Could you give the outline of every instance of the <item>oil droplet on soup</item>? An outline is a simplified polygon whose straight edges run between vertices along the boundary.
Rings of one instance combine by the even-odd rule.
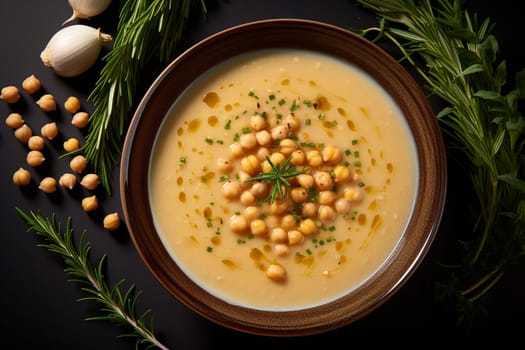
[[[208,107],[213,108],[214,108],[219,104],[220,100],[220,99],[218,94],[214,92],[209,92],[204,96],[203,100]]]

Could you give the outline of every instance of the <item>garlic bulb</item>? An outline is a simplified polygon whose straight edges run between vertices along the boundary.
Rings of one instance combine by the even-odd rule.
[[[89,69],[96,61],[101,51],[103,45],[112,41],[111,35],[102,33],[100,30],[86,25],[77,24],[63,28],[53,35],[43,51],[41,53],[40,57],[45,66],[52,68],[56,74],[65,77],[70,77],[80,75]]]
[[[78,18],[81,19],[86,19],[95,16],[99,15],[107,9],[111,3],[111,0],[68,0],[70,5],[73,10],[73,15],[62,24],[64,25]]]

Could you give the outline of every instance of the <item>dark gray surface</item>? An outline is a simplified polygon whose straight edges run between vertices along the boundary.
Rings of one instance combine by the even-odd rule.
[[[27,233],[24,223],[15,213],[15,205],[27,211],[41,209],[47,216],[53,211],[62,222],[68,216],[73,216],[73,226],[77,235],[85,228],[88,232],[86,237],[92,244],[92,260],[108,255],[106,275],[111,284],[123,278],[142,291],[137,308],[141,312],[151,308],[157,335],[171,349],[221,349],[233,347],[284,349],[311,349],[338,344],[346,348],[356,340],[366,340],[368,346],[388,340],[398,344],[414,334],[432,339],[449,341],[448,336],[454,334],[454,324],[434,301],[432,285],[439,271],[436,263],[447,251],[447,243],[453,236],[452,227],[462,218],[457,209],[464,207],[463,181],[451,175],[450,192],[442,227],[431,250],[421,266],[403,288],[379,309],[356,323],[329,333],[299,338],[274,338],[249,335],[223,328],[186,309],[164,290],[143,264],[125,230],[110,234],[102,228],[100,215],[87,215],[80,207],[80,194],[71,194],[62,190],[56,195],[49,196],[37,190],[35,183],[25,191],[12,185],[11,178],[13,171],[25,164],[26,149],[2,122],[12,109],[0,100],[0,167],[2,228],[0,232],[0,349],[133,349],[134,342],[116,338],[123,330],[106,322],[86,321],[86,317],[98,315],[98,304],[76,301],[85,295],[76,284],[68,282],[62,262],[49,252],[35,245],[42,242],[32,233]],[[41,64],[39,56],[46,43],[71,13],[67,1],[2,1],[0,6],[0,86],[19,85],[26,76],[34,74],[40,78],[46,90],[63,102],[70,95],[78,95],[87,111],[93,110],[85,101],[95,82],[99,65],[78,78],[62,79]],[[181,50],[210,34],[233,25],[253,20],[280,17],[316,19],[344,27],[364,27],[376,23],[373,16],[356,7],[351,0],[297,1],[270,0],[262,1],[231,0],[227,1],[207,1],[209,11],[207,21],[200,18],[191,21],[189,34]],[[507,273],[499,285],[485,327],[479,327],[473,331],[478,339],[489,337],[503,341],[519,339],[517,333],[512,330],[516,324],[523,324],[522,315],[525,310],[523,272],[517,269]],[[522,69],[525,65],[518,29],[522,19],[511,1],[499,1],[497,6],[490,1],[471,1],[469,7],[494,20],[502,54],[507,59],[510,70]],[[64,110],[51,117],[37,109],[32,98],[25,94],[23,101],[14,107],[36,131],[47,121],[55,118],[63,137],[84,135],[69,124],[69,115]],[[48,174],[57,177],[68,169],[67,159],[57,159],[61,145],[60,139],[46,147],[48,161],[43,168],[32,172],[35,179]],[[112,176],[114,195],[101,199],[102,213],[121,211],[118,190],[118,166]],[[106,13],[89,23],[111,33],[115,28],[118,1]],[[153,73],[162,67],[152,67]]]

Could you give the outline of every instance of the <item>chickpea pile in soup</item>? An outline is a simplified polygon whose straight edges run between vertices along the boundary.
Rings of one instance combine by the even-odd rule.
[[[261,106],[258,93],[251,91],[247,94],[254,98],[255,109],[249,120],[249,127],[243,127],[229,146],[230,155],[217,158],[217,169],[221,174],[222,188],[225,199],[240,202],[244,208],[229,218],[230,229],[236,234],[260,237],[270,242],[276,255],[285,256],[290,253],[290,246],[303,244],[305,237],[311,237],[318,233],[320,229],[332,223],[338,215],[347,215],[354,204],[361,201],[363,197],[361,174],[353,166],[359,166],[358,160],[351,164],[349,158],[343,157],[351,152],[332,145],[320,144],[312,142],[300,141],[297,135],[311,123],[310,119],[303,117],[305,108],[317,114],[317,118],[323,119],[323,96],[318,97],[315,101],[295,99],[289,104],[283,99],[279,99],[274,91],[267,91],[266,102]],[[286,269],[279,265],[269,264],[266,271],[269,278],[280,282],[286,278]],[[357,138],[352,144],[358,144]]]
[[[149,174],[150,200],[156,229],[167,250],[184,272],[205,289],[229,302],[257,308],[277,310],[302,308],[333,299],[351,290],[367,279],[387,258],[400,238],[411,214],[417,180],[416,164],[411,136],[396,105],[371,79],[354,67],[327,56],[303,50],[266,50],[241,56],[215,67],[198,79],[176,101],[161,127],[154,144]]]

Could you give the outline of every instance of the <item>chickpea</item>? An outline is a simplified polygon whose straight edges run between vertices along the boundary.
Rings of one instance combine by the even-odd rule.
[[[242,192],[241,184],[237,181],[227,181],[222,185],[223,194],[226,198],[231,200],[234,199],[239,198]]]
[[[270,150],[266,147],[259,147],[256,152],[256,155],[258,159],[260,162],[264,162],[265,159],[271,155]]]
[[[291,245],[298,245],[302,243],[304,239],[304,236],[300,231],[296,230],[291,230],[287,232],[288,238],[288,243]]]
[[[234,143],[233,143],[229,146],[231,155],[236,158],[239,157],[241,157],[244,153],[244,151],[241,145],[237,142],[236,142]]]
[[[41,150],[45,147],[45,143],[44,139],[40,136],[36,135],[34,135],[29,138],[27,143],[30,150]]]
[[[327,190],[331,190],[333,187],[333,180],[329,172],[323,171],[316,171],[313,176],[316,188],[320,191]]]
[[[318,209],[316,204],[312,202],[308,202],[308,203],[303,204],[301,212],[303,216],[308,217],[314,217],[317,213],[317,211]]]
[[[103,227],[108,230],[111,231],[117,230],[120,226],[121,222],[118,212],[114,212],[106,215],[103,220]]]
[[[306,160],[309,166],[310,165],[312,167],[318,167],[322,165],[323,163],[323,159],[321,153],[317,150],[311,150],[306,153]]]
[[[74,114],[71,120],[71,124],[77,127],[78,128],[83,128],[87,126],[89,121],[89,114],[86,112],[78,112]]]
[[[275,152],[271,154],[269,158],[272,163],[277,166],[285,161],[286,157],[283,153],[277,152]]]
[[[99,177],[98,175],[94,173],[89,173],[91,174],[86,174],[81,180],[80,185],[86,189],[89,190],[95,190],[101,182]]]
[[[286,230],[288,230],[295,229],[297,223],[295,217],[291,214],[286,214],[288,215],[284,215],[281,219],[281,227]]]
[[[286,243],[288,240],[288,236],[286,231],[281,227],[274,227],[270,232],[270,239],[272,242],[279,243]]]
[[[270,264],[267,269],[266,273],[268,277],[272,280],[277,282],[281,282],[285,280],[286,278],[286,270],[280,265],[274,264]]]
[[[252,221],[258,218],[260,214],[260,209],[256,206],[249,206],[245,208],[243,212],[244,217],[249,221]]]
[[[41,165],[45,160],[45,158],[41,151],[36,150],[32,150],[27,153],[26,157],[26,161],[29,166],[33,167],[37,167]]]
[[[7,86],[1,89],[0,94],[0,100],[4,100],[6,103],[11,104],[18,102],[21,96],[19,90],[16,86]]]
[[[318,216],[320,220],[324,222],[328,222],[333,221],[336,217],[336,213],[334,209],[330,206],[326,205],[320,205],[318,209]]]
[[[73,157],[70,162],[70,166],[71,170],[79,174],[83,172],[87,166],[87,159],[82,155],[78,155],[74,157]]]
[[[313,187],[314,183],[315,183],[314,178],[312,175],[308,174],[300,174],[296,176],[297,183],[302,187],[306,189]]]
[[[295,117],[291,115],[288,115],[284,120],[284,124],[288,130],[293,131],[297,130],[299,127],[299,123]]]
[[[248,221],[244,216],[240,215],[234,215],[230,217],[230,222],[229,222],[231,230],[236,233],[241,234],[239,233],[244,233],[248,230],[249,226]]]
[[[94,210],[98,209],[98,200],[96,195],[91,195],[93,196],[89,196],[82,199],[81,204],[83,210],[87,212],[96,211]]]
[[[42,136],[50,140],[54,139],[58,134],[58,128],[56,123],[54,122],[50,122],[48,123],[47,123],[42,126],[40,131]]]
[[[240,201],[243,205],[248,206],[255,204],[256,200],[255,201],[255,196],[249,191],[243,191],[240,196]]]
[[[285,138],[288,137],[288,130],[285,125],[281,125],[283,124],[279,125],[278,125],[271,129],[271,135],[273,140],[280,140]]]
[[[267,226],[270,231],[278,227],[279,227],[279,217],[276,215],[268,215],[265,217],[265,221]]]
[[[217,167],[220,172],[225,173],[231,172],[233,169],[233,162],[230,160],[220,157],[217,160]]]
[[[253,182],[251,189],[250,187],[250,191],[254,196],[256,198],[262,198],[267,195],[267,194],[269,190],[269,186],[267,183],[263,182]]]
[[[302,203],[307,201],[308,199],[308,190],[302,187],[295,187],[290,190],[290,198],[296,203]]]
[[[242,158],[240,164],[241,170],[251,175],[255,175],[259,170],[260,169],[260,165],[259,161],[256,156],[252,154]]]
[[[270,212],[273,214],[282,214],[288,210],[288,206],[286,202],[285,202],[281,200],[277,199],[272,203],[270,205]]]
[[[239,139],[239,143],[243,149],[247,150],[251,150],[252,149],[257,145],[257,141],[255,133],[245,133],[247,134],[242,134]]]
[[[59,179],[59,183],[62,187],[72,190],[76,184],[77,180],[77,179],[75,175],[71,173],[64,173]]]
[[[315,234],[319,231],[319,229],[316,224],[314,220],[313,220],[309,218],[302,220],[299,224],[298,230],[303,234],[303,235],[308,236]]]
[[[65,110],[71,113],[75,113],[79,111],[80,107],[81,107],[80,102],[78,98],[74,96],[69,96],[64,103],[64,106]]]
[[[66,152],[71,152],[77,150],[80,146],[79,140],[76,138],[73,137],[68,139],[63,143],[63,147]]]
[[[288,156],[294,152],[298,147],[297,143],[291,139],[287,138],[280,140],[279,147],[279,151],[286,156]]]
[[[20,186],[24,186],[29,184],[31,180],[31,176],[29,171],[21,167],[13,173],[12,180],[15,185]]]
[[[355,187],[349,187],[344,191],[343,196],[352,203],[361,201],[363,197],[363,193],[362,192],[359,188]]]
[[[261,219],[255,219],[250,222],[250,231],[253,235],[257,236],[264,235],[267,233],[267,229],[265,221]]]
[[[260,130],[262,131],[259,131],[255,134],[256,138],[258,144],[262,146],[266,146],[270,144],[272,140],[272,136],[269,131],[265,130]]]
[[[33,74],[24,79],[22,82],[22,88],[29,94],[33,94],[38,91],[41,87],[41,83],[39,79]]]
[[[264,117],[258,114],[257,115],[253,115],[250,119],[251,126],[254,130],[259,131],[263,130],[267,125],[266,121]]]
[[[342,165],[336,165],[332,171],[335,182],[338,183],[346,181],[351,178],[351,173],[350,169],[346,166]]]
[[[324,161],[325,162],[329,164],[336,164],[340,161],[342,157],[342,153],[341,149],[330,145],[325,147],[322,151],[322,157]]]
[[[288,245],[287,244],[279,243],[274,246],[274,251],[277,256],[283,257],[289,255],[290,249]]]
[[[303,150],[298,149],[294,151],[293,151],[290,157],[290,163],[296,166],[298,165],[302,165],[305,163],[306,159],[306,155]]]
[[[247,173],[243,171],[240,171],[238,174],[238,180],[240,184],[242,189],[249,189],[252,185],[252,183],[247,181],[251,176]]]
[[[13,129],[17,129],[21,127],[24,123],[24,120],[22,116],[18,113],[10,113],[7,117],[5,121],[6,125],[11,128]]]
[[[57,188],[56,185],[56,180],[52,177],[46,177],[42,179],[39,185],[39,189],[46,193],[51,193],[55,192]]]
[[[23,124],[23,125],[15,130],[14,133],[16,139],[25,144],[27,144],[29,140],[29,139],[33,134],[32,130],[27,124]]]
[[[333,203],[336,200],[337,196],[335,192],[327,190],[323,191],[320,191],[319,193],[318,200],[319,204],[325,205],[329,205]]]
[[[47,112],[55,111],[57,106],[56,101],[54,96],[50,94],[43,94],[36,102],[36,103],[40,108],[42,111]]]
[[[334,207],[337,213],[340,214],[345,214],[349,212],[351,208],[351,204],[349,200],[345,198],[341,198],[337,199],[334,205]]]

